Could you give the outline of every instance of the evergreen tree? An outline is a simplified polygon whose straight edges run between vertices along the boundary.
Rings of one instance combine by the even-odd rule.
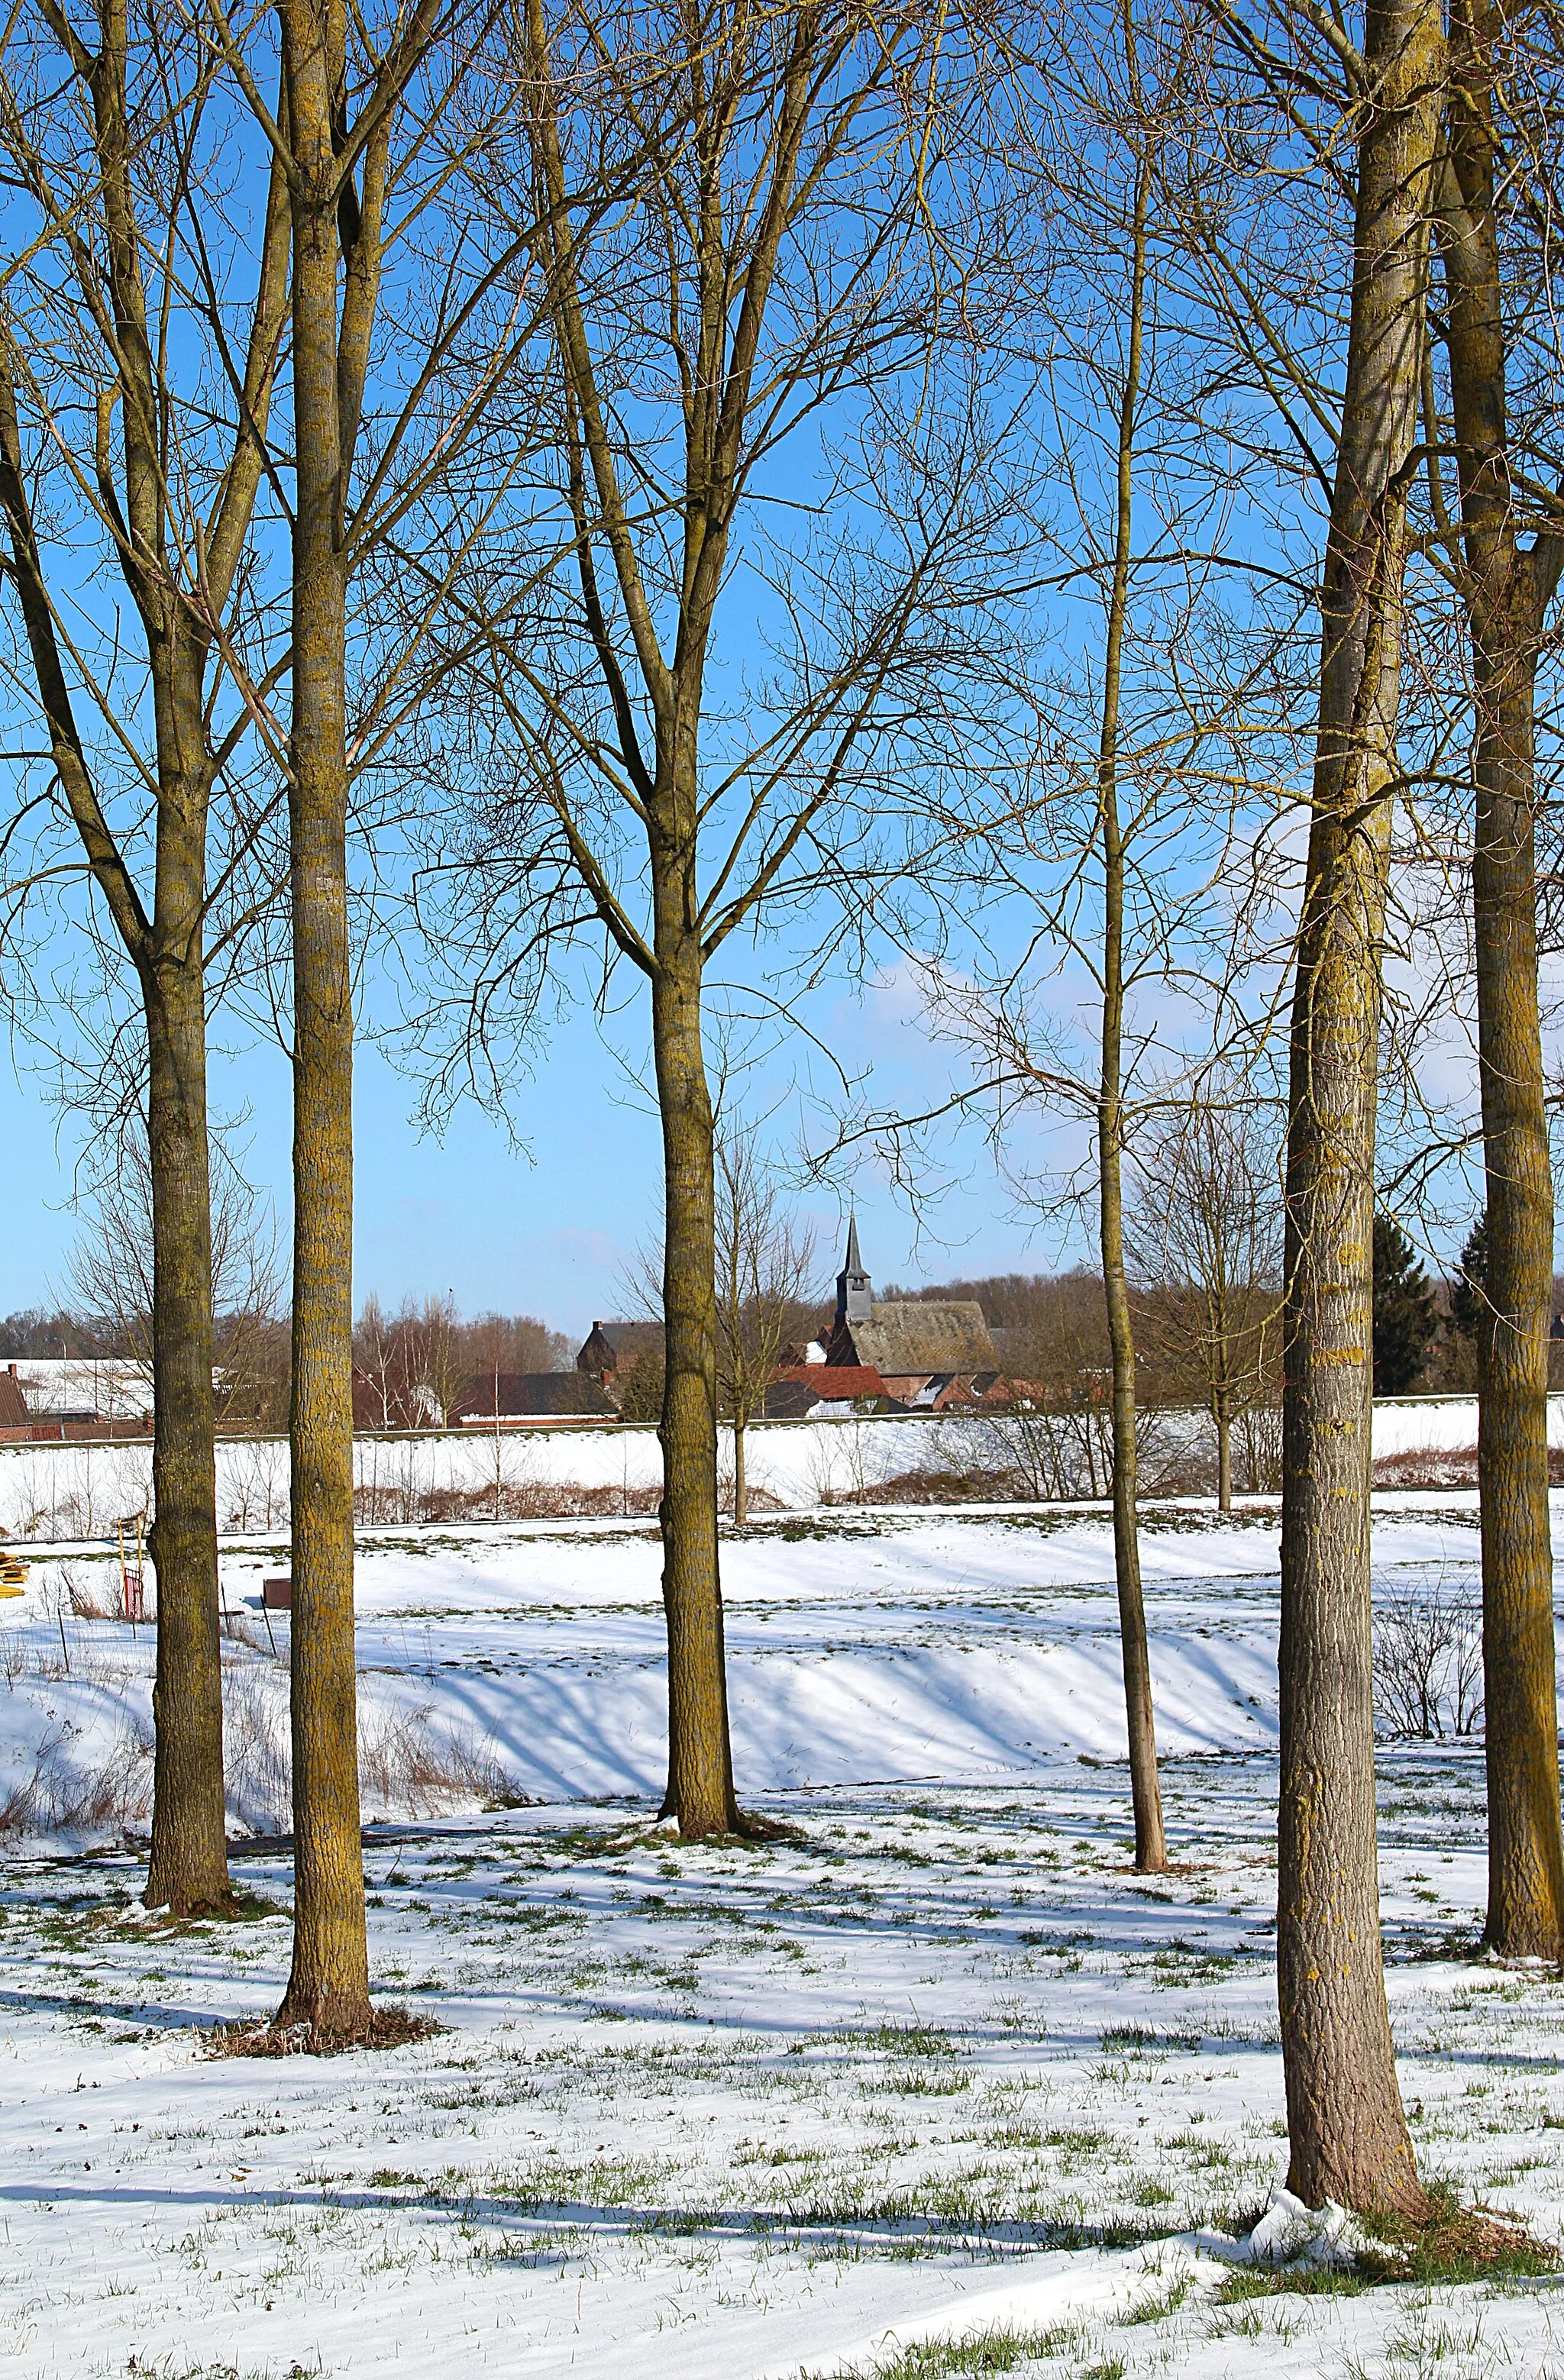
[[[1461,1251],[1460,1273],[1450,1292],[1450,1325],[1476,1347],[1487,1307],[1485,1292],[1487,1267],[1487,1225],[1485,1212],[1478,1217]]]
[[[1412,1390],[1423,1374],[1429,1345],[1438,1330],[1435,1295],[1412,1244],[1391,1218],[1376,1216],[1373,1239],[1373,1365],[1375,1395],[1396,1395]]]

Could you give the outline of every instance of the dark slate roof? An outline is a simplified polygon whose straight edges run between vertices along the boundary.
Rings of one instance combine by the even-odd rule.
[[[577,1370],[566,1372],[499,1374],[499,1417],[503,1419],[530,1416],[596,1415],[617,1418],[617,1410],[596,1380]],[[454,1418],[495,1418],[495,1379],[492,1372],[470,1377],[454,1408]]]
[[[645,1353],[661,1357],[664,1351],[664,1324],[659,1319],[641,1318],[633,1320],[598,1320],[576,1355],[576,1366],[582,1372],[596,1373],[605,1368],[622,1370]]]
[[[884,1378],[997,1372],[1000,1366],[980,1305],[976,1300],[941,1304],[915,1300],[876,1303],[871,1321],[848,1325],[846,1334],[857,1365],[873,1366]]]

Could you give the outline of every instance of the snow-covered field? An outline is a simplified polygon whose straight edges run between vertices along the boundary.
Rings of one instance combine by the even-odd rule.
[[[144,1784],[149,1633],[69,1612],[109,1596],[104,1548],[63,1548],[37,1560],[23,1600],[0,1605],[0,1791],[76,1815],[75,1842],[13,1836],[0,1858],[0,2370],[25,2375],[668,2374],[668,2380],[1011,2370],[1109,2380],[1564,2374],[1564,2284],[1249,2296],[1220,2247],[1262,2208],[1286,2164],[1273,1975],[1276,1516],[1169,1509],[1151,1517],[1144,1549],[1174,1872],[1145,1883],[1131,1874],[1110,1537],[1101,1511],[788,1514],[724,1548],[740,1798],[796,1830],[760,1847],[687,1848],[653,1823],[664,1747],[656,1533],[638,1521],[369,1532],[358,1574],[372,1965],[379,1990],[441,2022],[424,2045],[329,2061],[210,2058],[201,2028],[275,2006],[288,1959],[285,1794],[285,1621],[261,1622],[258,1583],[285,1559],[274,1538],[224,1548],[229,1712],[237,1872],[258,1898],[249,1923],[176,1929],[139,1912],[139,1864],[112,1840]],[[1405,2093],[1423,2168],[1559,2238],[1564,2136],[1564,1984],[1474,1961],[1484,1887],[1481,1745],[1466,1741],[1384,1749],[1381,1828],[1389,1988]],[[1474,1497],[1379,1499],[1376,1585],[1469,1599],[1477,1580]]]
[[[505,1432],[497,1442],[480,1430],[358,1439],[354,1473],[367,1517],[410,1524],[432,1496],[468,1497],[481,1518],[497,1486],[503,1509],[564,1486],[587,1490],[627,1513],[653,1505],[661,1487],[661,1452],[654,1428],[617,1425],[610,1428],[558,1427]],[[746,1435],[750,1487],[783,1508],[804,1510],[840,1501],[917,1469],[1006,1462],[1000,1431],[972,1419],[910,1416],[757,1425]],[[147,1510],[151,1497],[152,1447],[146,1440],[0,1445],[0,1537],[41,1542],[112,1534],[119,1518]],[[288,1515],[288,1451],[285,1439],[220,1439],[217,1454],[218,1523],[235,1533],[286,1529]],[[1471,1398],[1381,1400],[1373,1412],[1375,1459],[1416,1452],[1458,1453],[1476,1449],[1477,1408]],[[1158,1436],[1204,1443],[1209,1429],[1203,1415],[1150,1415]],[[1564,1447],[1564,1392],[1548,1401],[1549,1443]],[[720,1468],[731,1478],[731,1433],[720,1439]]]

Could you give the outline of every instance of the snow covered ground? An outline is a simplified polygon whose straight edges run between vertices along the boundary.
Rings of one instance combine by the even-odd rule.
[[[258,1585],[285,1557],[275,1539],[229,1543],[223,1555],[236,1870],[257,1897],[249,1923],[177,1929],[139,1911],[139,1864],[115,1841],[143,1785],[150,1697],[149,1632],[70,1612],[110,1597],[104,1548],[51,1551],[0,1615],[0,1792],[75,1812],[72,1840],[13,1835],[0,1857],[0,2372],[219,2379],[392,2373],[734,2380],[1001,2370],[1107,2379],[1564,2374],[1564,2297],[1556,2284],[1243,2298],[1213,2237],[1252,2222],[1286,2164],[1274,1978],[1275,1512],[1227,1521],[1194,1508],[1153,1515],[1144,1548],[1174,1872],[1144,1883],[1131,1874],[1110,1538],[1102,1512],[788,1514],[724,1548],[740,1798],[797,1830],[763,1847],[688,1848],[653,1823],[664,1744],[656,1533],[636,1521],[370,1532],[358,1569],[371,1958],[377,1987],[445,2028],[419,2046],[330,2061],[210,2058],[201,2029],[276,2005],[288,1957],[285,1743],[286,1622],[261,1619]],[[1474,1961],[1484,1888],[1481,1746],[1467,1741],[1384,1749],[1381,1803],[1388,1979],[1404,2089],[1423,2168],[1558,2238],[1564,2148],[1564,1984]],[[1376,1588],[1468,1598],[1477,1581],[1474,1497],[1379,1499]]]
[[[617,1425],[606,1429],[558,1427],[506,1432],[497,1443],[480,1430],[358,1439],[354,1469],[366,1517],[412,1524],[430,1496],[468,1498],[483,1518],[497,1485],[503,1510],[565,1486],[588,1491],[626,1514],[653,1505],[661,1487],[661,1454],[654,1428]],[[746,1438],[750,1487],[784,1508],[803,1510],[843,1500],[911,1471],[1009,1461],[998,1433],[971,1419],[906,1416],[754,1426]],[[0,1537],[40,1542],[111,1534],[120,1517],[147,1510],[151,1494],[151,1443],[141,1442],[21,1444],[0,1447]],[[217,1460],[220,1526],[239,1533],[285,1529],[288,1518],[288,1451],[285,1439],[222,1439]],[[1460,1453],[1476,1449],[1477,1412],[1473,1399],[1429,1397],[1380,1402],[1374,1409],[1375,1459],[1417,1452]],[[1199,1441],[1209,1434],[1204,1415],[1152,1415],[1157,1436]],[[1549,1443],[1564,1447],[1564,1392],[1549,1400]],[[721,1433],[720,1468],[731,1478],[731,1433]]]

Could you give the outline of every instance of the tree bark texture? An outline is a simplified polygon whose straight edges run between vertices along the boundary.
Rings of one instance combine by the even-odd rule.
[[[745,1527],[747,1522],[747,1493],[746,1465],[746,1431],[742,1422],[735,1420],[734,1429],[734,1521],[737,1527]]]
[[[1137,177],[1132,239],[1130,323],[1118,434],[1115,552],[1108,616],[1098,771],[1098,803],[1104,873],[1101,1065],[1097,1114],[1100,1243],[1111,1358],[1112,1497],[1115,1556],[1137,1872],[1159,1872],[1167,1866],[1144,1594],[1138,1551],[1135,1351],[1125,1268],[1122,1225],[1124,932],[1125,865],[1119,802],[1119,722],[1123,638],[1130,593],[1134,426],[1140,389],[1150,184],[1149,162],[1143,159]]]
[[[1224,1513],[1231,1512],[1232,1500],[1231,1454],[1231,1415],[1229,1397],[1225,1391],[1218,1393],[1216,1402],[1215,1417],[1218,1438],[1218,1510]]]
[[[659,852],[653,844],[658,968],[651,986],[653,1040],[665,1164],[664,1296],[666,1369],[661,1427],[665,1475],[661,1517],[664,1554],[663,1592],[669,1646],[669,1767],[663,1815],[677,1815],[682,1835],[693,1838],[732,1832],[739,1824],[732,1773],[717,1518],[717,1332],[713,1118],[701,1042],[701,949],[687,905],[691,877],[675,851]]]
[[[346,577],[341,531],[350,447],[339,402],[338,196],[332,127],[341,101],[345,24],[339,0],[284,0],[281,16],[295,183],[293,321],[296,507],[293,541],[292,773],[289,806],[294,1012],[294,1248],[291,1404],[293,1790],[296,1849],[296,1913],[293,1963],[279,2024],[305,2023],[322,2038],[360,2036],[370,2028],[358,1758],[354,1594],[352,1367],[353,1028],[346,871]]]
[[[209,779],[200,699],[202,656],[187,649],[156,672],[160,759],[153,951],[142,985],[149,1051],[148,1115],[152,1190],[154,1518],[149,1535],[158,1592],[154,1727],[154,1798],[146,1905],[183,1915],[228,1907],[215,1486],[211,1202],[206,1091],[205,986],[202,929]]]
[[[1489,1864],[1486,1944],[1502,1957],[1564,1957],[1564,1833],[1560,1821],[1555,1633],[1546,1421],[1554,1215],[1539,1009],[1535,862],[1535,685],[1538,656],[1564,551],[1557,533],[1521,546],[1509,457],[1504,299],[1495,200],[1496,153],[1490,99],[1494,43],[1504,28],[1493,9],[1457,5],[1451,18],[1453,101],[1447,113],[1448,176],[1439,218],[1448,303],[1448,340],[1461,512],[1462,584],[1473,663],[1475,738],[1473,891],[1486,1211],[1485,1327],[1479,1342],[1479,1465]]]
[[[1441,20],[1431,0],[1390,0],[1368,12],[1347,373],[1324,581],[1320,721],[1291,1032],[1287,1166],[1283,1523],[1281,1554],[1279,1989],[1291,2143],[1290,2187],[1305,2201],[1421,2215],[1425,2209],[1400,2097],[1384,1985],[1376,1860],[1370,1582],[1372,1221],[1384,910],[1395,777],[1407,491],[1413,462],[1425,305],[1428,207],[1442,69]]]

